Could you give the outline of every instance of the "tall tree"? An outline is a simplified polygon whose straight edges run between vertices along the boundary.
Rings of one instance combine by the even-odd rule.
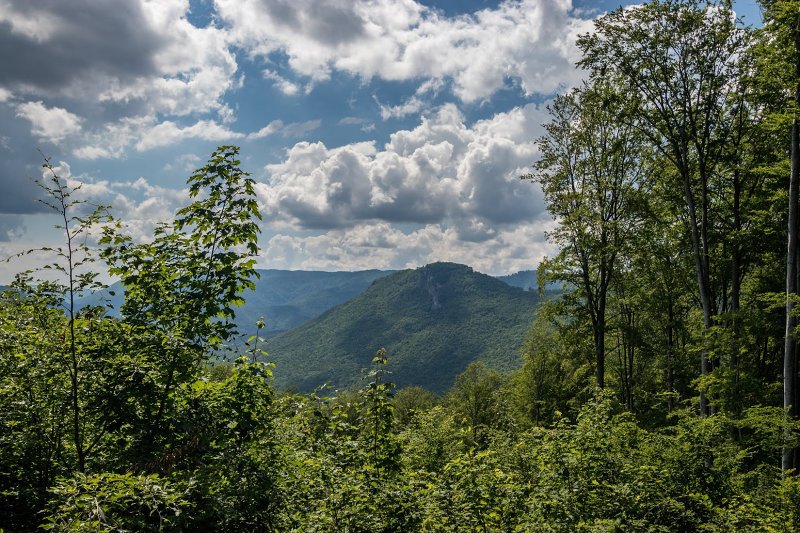
[[[777,115],[782,115],[789,125],[789,148],[790,169],[789,176],[786,272],[786,313],[783,370],[783,404],[788,416],[796,419],[799,415],[800,391],[798,387],[798,345],[796,336],[797,320],[795,309],[798,297],[800,267],[798,238],[800,240],[800,117],[798,113],[800,106],[800,3],[795,0],[760,0],[764,21],[757,53],[757,68],[761,84],[770,90],[770,97],[785,94],[790,96],[778,102]],[[800,466],[798,450],[787,446],[782,457],[782,467],[784,471]],[[791,434],[786,434],[787,440],[791,440]]]
[[[712,249],[715,245],[711,231],[712,181],[724,156],[724,148],[732,128],[730,98],[734,82],[740,76],[740,62],[748,36],[733,15],[730,1],[713,2],[701,0],[657,0],[643,5],[615,11],[595,21],[595,32],[579,39],[579,45],[584,55],[580,65],[591,69],[593,79],[617,79],[629,96],[639,102],[637,117],[653,147],[666,157],[676,171],[683,194],[697,280],[698,294],[703,313],[704,331],[709,333],[719,308],[712,277]],[[701,353],[701,374],[707,375],[713,367],[705,349]],[[701,389],[701,414],[708,414],[710,410],[708,399]]]
[[[533,174],[526,176],[540,183],[549,210],[557,222],[557,227],[549,236],[561,249],[559,255],[548,262],[551,277],[570,282],[581,288],[591,322],[594,342],[596,386],[605,387],[605,347],[607,298],[618,262],[630,235],[635,229],[637,214],[635,197],[641,169],[641,150],[640,137],[630,121],[619,120],[628,110],[625,103],[611,87],[599,82],[556,98],[550,109],[552,120],[545,127],[548,134],[538,141],[542,154]]]

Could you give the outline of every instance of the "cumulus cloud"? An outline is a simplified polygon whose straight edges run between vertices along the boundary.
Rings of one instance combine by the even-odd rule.
[[[216,0],[217,11],[229,27],[233,40],[254,54],[267,57],[276,52],[285,54],[293,71],[312,80],[328,79],[334,69],[367,78],[378,77],[386,80],[451,79],[457,96],[468,102],[485,99],[513,80],[527,94],[551,94],[563,85],[572,85],[580,75],[573,66],[578,54],[574,43],[577,35],[590,30],[590,23],[573,12],[570,0],[542,0],[504,1],[497,8],[480,10],[474,14],[449,18],[412,0],[333,2],[322,0]]]
[[[158,147],[163,147],[194,139],[208,141],[226,142],[246,138],[245,134],[230,129],[214,120],[199,120],[186,126],[171,120],[158,121],[154,116],[138,117],[124,118],[116,122],[107,124],[101,129],[85,136],[86,144],[76,148],[71,152],[78,158],[91,160],[99,158],[119,158],[124,156],[127,148],[133,146],[137,151],[142,152]]]
[[[10,241],[19,238],[24,229],[24,222],[22,217],[18,215],[4,214],[0,214],[0,241]]]
[[[106,179],[101,179],[85,174],[74,175],[71,166],[66,161],[59,161],[53,170],[69,188],[74,189],[72,196],[74,200],[86,202],[86,210],[96,205],[106,205],[111,207],[111,215],[123,222],[126,233],[130,235],[138,242],[149,241],[152,237],[154,228],[158,223],[172,220],[176,211],[182,206],[187,204],[190,198],[188,188],[177,189],[155,185],[148,179],[140,177],[132,181],[113,181]],[[46,179],[52,175],[45,168],[41,175]],[[194,160],[191,156],[186,159]]]
[[[89,79],[129,81],[157,71],[153,60],[154,52],[166,44],[165,39],[149,24],[142,3],[133,1],[122,1],[115,3],[115,9],[107,9],[107,5],[90,0],[29,2],[24,0],[5,0],[0,5],[0,62],[5,66],[0,72],[0,83],[8,88],[37,91],[41,93],[62,91],[73,85],[89,85]]]
[[[107,4],[90,0],[28,2],[24,0],[5,0],[0,6],[0,53],[4,67],[0,73],[0,84],[7,89],[40,94],[99,100],[127,104],[133,101],[150,111],[181,115],[218,108],[221,95],[233,84],[232,77],[238,67],[228,45],[224,32],[214,27],[197,28],[185,19],[188,3],[184,0],[162,0],[156,3],[137,0],[119,0],[111,10]]]
[[[395,132],[383,149],[378,149],[372,141],[329,148],[322,143],[299,142],[288,150],[284,161],[266,167],[267,182],[259,185],[260,198],[267,211],[302,228],[334,228],[353,227],[364,221],[402,222],[423,224],[453,222],[469,240],[493,237],[494,226],[515,223],[540,217],[544,209],[538,189],[517,179],[536,158],[537,152],[534,142],[545,111],[534,105],[518,108],[467,127],[459,110],[453,104],[446,104],[424,119],[415,129]]]
[[[365,124],[369,123],[369,120],[364,118],[351,116],[347,116],[339,120],[337,124],[340,125],[357,125],[361,126]]]
[[[154,185],[150,180],[140,177],[132,181],[120,182],[97,178],[83,173],[75,175],[68,162],[58,161],[52,169],[71,191],[71,200],[82,202],[73,206],[74,214],[86,213],[100,205],[111,206],[110,213],[123,223],[123,232],[138,242],[147,242],[152,240],[155,227],[159,223],[173,220],[175,212],[190,201],[188,188],[177,189]],[[25,254],[26,250],[37,249],[42,246],[63,246],[62,236],[50,230],[44,238],[39,238],[33,243],[26,239],[26,220],[32,220],[24,216],[0,213],[0,283],[10,281],[19,270],[40,268],[59,259],[52,253]],[[48,169],[41,169],[40,176],[46,182],[52,175]],[[97,244],[96,239],[101,235],[97,233],[89,237],[87,244],[92,247]],[[52,211],[46,210],[42,215],[37,213],[37,217],[57,218]],[[2,260],[18,255],[15,260],[6,263]]]
[[[384,221],[364,224],[348,230],[338,229],[314,236],[276,235],[267,241],[262,252],[267,267],[274,268],[320,270],[403,269],[438,261],[449,261],[469,264],[479,271],[491,274],[502,274],[536,268],[540,260],[554,251],[545,241],[544,232],[550,226],[539,223],[529,223],[502,230],[489,242],[464,241],[455,229],[430,224],[413,231],[404,232]]]
[[[376,102],[379,104],[381,117],[384,121],[393,118],[402,118],[408,115],[416,114],[429,107],[429,97],[434,96],[443,88],[444,84],[443,80],[436,78],[432,78],[422,83],[411,97],[406,99],[403,103],[393,106],[384,105],[375,97]]]
[[[17,106],[17,116],[24,118],[31,122],[33,134],[41,139],[55,143],[70,135],[80,131],[82,119],[76,115],[64,109],[57,107],[48,107],[40,101],[23,103]]]
[[[75,155],[84,158],[119,157],[128,146],[149,147],[138,128],[152,128],[157,117],[183,117],[200,113],[217,112],[224,123],[231,120],[231,111],[222,100],[223,95],[237,84],[237,64],[225,31],[212,25],[202,28],[195,27],[185,17],[190,4],[185,0],[120,0],[110,9],[107,3],[88,0],[30,2],[23,0],[0,1],[0,62],[5,66],[0,72],[0,101],[9,101],[12,96],[27,103],[17,105],[18,115],[31,121],[33,134],[45,141],[57,143],[71,137],[80,138],[73,145]],[[212,135],[215,139],[222,136],[218,127]],[[162,129],[167,131],[171,125],[166,121]],[[186,135],[194,135],[190,127]]]
[[[342,126],[359,126],[359,129],[363,132],[370,132],[376,129],[375,123],[367,119],[360,117],[348,116],[343,118],[338,121],[337,125]]]
[[[401,118],[413,114],[417,114],[426,106],[426,102],[417,96],[415,95],[408,99],[400,105],[392,106],[380,105],[381,119],[386,120],[393,118]]]
[[[263,72],[264,78],[273,81],[275,86],[284,94],[288,96],[295,96],[301,89],[300,85],[290,81],[274,71],[266,68]]]
[[[190,172],[193,171],[201,166],[201,157],[193,153],[187,153],[179,156],[173,161],[167,163],[164,167],[165,170],[170,171],[177,170]]]

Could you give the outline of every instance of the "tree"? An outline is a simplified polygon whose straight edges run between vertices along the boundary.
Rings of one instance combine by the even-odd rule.
[[[115,501],[114,489],[150,479],[130,476],[106,485],[104,473],[162,473],[195,452],[203,430],[195,415],[197,384],[213,351],[236,332],[230,321],[243,290],[253,285],[258,213],[252,181],[239,168],[235,147],[223,147],[190,180],[190,194],[198,200],[180,211],[176,222],[160,226],[152,243],[134,244],[108,216],[104,207],[93,207],[45,160],[44,202],[54,210],[65,239],[62,247],[45,248],[57,258],[46,267],[55,281],[34,280],[31,272],[20,275],[11,288],[0,293],[0,519],[0,526],[24,531],[35,527],[58,479],[80,472],[79,488],[61,493],[83,505],[88,501],[84,492],[98,491],[99,500]],[[103,233],[101,254],[126,285],[127,298],[120,319],[108,316],[104,305],[84,306],[80,299],[101,286],[92,240]],[[228,438],[232,415],[224,414]],[[229,444],[217,438],[220,449]]]
[[[547,134],[537,142],[542,154],[533,174],[524,177],[536,180],[541,186],[548,209],[557,222],[557,228],[547,236],[562,249],[558,256],[546,263],[551,278],[566,281],[581,289],[591,321],[595,353],[595,378],[597,387],[605,387],[605,349],[607,297],[630,234],[635,230],[638,217],[635,197],[641,176],[642,162],[642,146],[636,129],[629,120],[620,120],[630,109],[613,87],[598,82],[556,98],[550,109],[552,121],[545,126]]]
[[[657,0],[631,9],[619,9],[596,20],[594,33],[581,37],[578,43],[584,56],[579,65],[591,69],[593,79],[614,79],[637,104],[636,115],[648,140],[671,164],[676,172],[683,197],[695,266],[699,298],[703,314],[703,327],[707,334],[713,326],[718,307],[712,276],[712,249],[715,244],[711,233],[712,181],[725,156],[725,147],[733,126],[730,96],[740,75],[741,61],[749,35],[734,18],[730,1],[712,2],[704,0]],[[714,362],[707,357],[707,349],[701,352],[701,372],[704,376],[712,370]],[[708,400],[701,389],[701,412],[706,415],[710,410]]]
[[[447,394],[446,402],[461,421],[467,426],[470,433],[470,444],[481,448],[487,444],[490,429],[498,426],[502,421],[502,410],[498,395],[498,391],[503,382],[501,376],[496,372],[488,368],[480,360],[471,363],[462,373],[457,376],[454,385]]]
[[[798,279],[800,275],[800,197],[800,117],[798,113],[800,106],[800,5],[794,0],[760,0],[765,25],[760,32],[761,37],[757,51],[757,69],[760,83],[772,100],[778,94],[779,100],[775,115],[789,123],[789,154],[790,164],[788,198],[786,274],[785,291],[785,325],[783,371],[783,404],[788,416],[797,419],[800,415],[800,388],[798,384],[798,347],[796,335],[797,323],[796,305],[800,290]],[[800,466],[800,451],[786,446],[782,459],[782,469],[786,471]],[[791,440],[791,435],[787,434],[786,441]]]
[[[103,253],[112,274],[119,275],[125,287],[126,297],[122,310],[123,320],[137,330],[137,351],[143,356],[143,364],[150,376],[148,383],[156,385],[137,398],[144,414],[140,444],[146,448],[157,447],[158,439],[169,436],[167,420],[176,387],[197,378],[212,350],[218,349],[235,334],[235,307],[243,303],[241,292],[254,287],[258,229],[257,221],[261,218],[255,198],[254,181],[239,168],[238,147],[222,146],[213,153],[208,163],[189,178],[190,196],[197,200],[177,212],[174,223],[163,223],[156,227],[154,239],[149,243],[136,243],[115,228],[109,228],[101,242],[107,246]]]

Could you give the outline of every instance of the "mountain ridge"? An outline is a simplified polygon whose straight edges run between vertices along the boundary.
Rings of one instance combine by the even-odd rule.
[[[270,269],[257,269],[260,277],[256,282],[256,289],[244,293],[245,304],[236,310],[236,322],[243,334],[250,334],[261,315],[265,318],[265,327],[260,333],[262,337],[273,337],[286,332],[320,315],[332,307],[344,303],[367,289],[375,280],[399,272],[395,270],[325,271]],[[117,316],[124,300],[124,288],[120,282],[115,282],[106,289],[79,299],[80,308],[91,305],[111,305],[111,314]],[[495,277],[510,285],[526,289],[536,286],[536,271],[521,271],[514,274]]]
[[[357,381],[361,369],[367,367],[378,348],[386,348],[389,358],[388,370],[393,372],[392,380],[399,386],[416,385],[440,392],[448,388],[457,374],[474,360],[482,360],[489,366],[504,372],[518,366],[520,348],[538,302],[537,293],[510,286],[495,278],[475,271],[470,267],[453,263],[435,263],[418,268],[400,271],[377,279],[364,291],[354,298],[291,330],[267,341],[268,359],[277,363],[274,373],[277,387],[310,390],[325,383],[344,388]]]

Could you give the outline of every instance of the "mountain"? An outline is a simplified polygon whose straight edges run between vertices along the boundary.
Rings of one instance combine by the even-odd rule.
[[[270,359],[276,362],[275,375],[276,385],[307,391],[327,382],[336,387],[347,386],[359,378],[359,369],[368,367],[375,352],[383,346],[388,351],[391,380],[400,386],[417,385],[440,392],[449,388],[455,377],[471,362],[478,359],[498,370],[510,370],[518,365],[520,348],[537,304],[537,294],[511,286],[495,278],[473,271],[470,267],[451,263],[437,263],[412,270],[405,270],[377,279],[363,292],[351,300],[329,310],[320,316],[269,341],[266,346]]]
[[[321,314],[325,311],[354,297],[365,289],[376,279],[390,274],[395,271],[371,270],[352,272],[293,271],[271,270],[258,270],[260,277],[256,282],[256,289],[244,294],[246,302],[241,308],[236,309],[236,321],[241,332],[246,335],[252,334],[259,317],[265,316],[266,328],[260,332],[262,337],[272,337],[301,324]],[[81,298],[78,303],[80,307],[91,305],[112,305],[111,315],[117,316],[124,300],[124,288],[120,282],[116,282],[106,289]]]
[[[298,271],[272,270],[259,270],[260,278],[256,283],[256,290],[245,293],[246,303],[236,311],[236,322],[243,333],[250,334],[260,316],[265,316],[266,326],[260,336],[271,337],[288,330],[322,314],[329,309],[349,300],[365,290],[375,280],[393,273],[393,271],[370,270],[350,272]]]
[[[538,284],[537,271],[533,270],[525,270],[513,274],[501,276],[497,276],[497,278],[511,286],[521,288],[527,290],[538,290]]]
[[[323,271],[295,271],[272,269],[260,269],[255,291],[245,293],[246,303],[236,311],[236,320],[243,334],[250,335],[260,315],[265,317],[266,327],[260,334],[264,337],[273,337],[320,315],[332,307],[344,303],[362,292],[375,280],[397,272],[393,270],[370,270],[350,272],[342,271],[329,272]],[[112,304],[111,315],[117,315],[124,300],[124,288],[120,282],[116,282],[106,289],[79,299],[79,306]],[[497,277],[511,286],[536,289],[536,271],[523,271],[511,275]]]

